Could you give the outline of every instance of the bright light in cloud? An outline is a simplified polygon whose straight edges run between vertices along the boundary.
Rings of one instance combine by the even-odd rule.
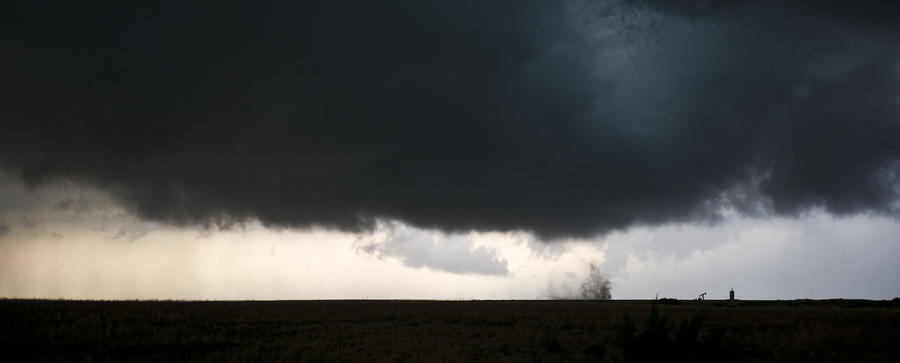
[[[490,233],[444,234],[391,222],[371,233],[355,234],[322,230],[271,230],[254,223],[225,230],[174,227],[140,221],[95,191],[65,185],[28,191],[13,184],[5,184],[0,194],[16,207],[0,211],[4,231],[0,237],[0,297],[131,299],[529,299],[575,295],[592,262],[600,265],[613,281],[613,299],[645,299],[659,297],[693,298],[706,291],[710,298],[724,298],[732,287],[741,299],[831,298],[889,298],[900,295],[900,269],[894,261],[900,254],[900,223],[893,219],[863,216],[839,219],[817,211],[797,219],[744,219],[734,216],[715,226],[679,225],[634,228],[591,240],[541,242],[528,233]]]
[[[133,241],[111,238],[111,233],[80,229],[58,230],[67,237],[30,238],[11,234],[0,247],[0,255],[4,256],[0,280],[0,296],[19,297],[116,298],[224,299],[325,299],[400,298],[453,299],[459,298],[530,299],[543,297],[547,277],[562,269],[579,272],[577,251],[592,250],[586,245],[549,259],[532,254],[524,243],[510,238],[496,238],[486,243],[483,236],[473,235],[470,239],[480,241],[472,250],[502,251],[503,259],[510,262],[510,271],[505,275],[454,273],[426,266],[406,266],[401,259],[389,257],[379,258],[359,251],[356,246],[359,236],[325,231],[273,231],[252,224],[243,230],[215,231],[201,234],[193,230],[159,229]],[[465,256],[455,256],[462,259],[453,263],[466,264]],[[456,237],[454,243],[470,237]],[[450,246],[449,251],[459,250],[457,246]]]
[[[603,258],[596,245],[580,244],[548,247],[553,253],[535,251],[536,242],[525,234],[474,233],[450,236],[393,223],[392,234],[382,228],[366,235],[320,230],[271,230],[254,223],[226,230],[171,227],[139,220],[109,201],[102,193],[69,185],[48,187],[32,191],[8,182],[0,194],[16,196],[16,207],[5,211],[0,217],[8,229],[0,239],[0,296],[11,297],[126,299],[357,299],[361,298],[490,299],[531,299],[545,297],[547,279],[560,274],[574,280],[583,268],[581,260]]]

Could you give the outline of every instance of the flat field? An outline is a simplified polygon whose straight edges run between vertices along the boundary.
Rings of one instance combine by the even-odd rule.
[[[0,340],[6,361],[37,360],[94,361],[146,360],[155,361],[189,360],[238,361],[472,361],[769,361],[896,361],[900,355],[900,301],[831,300],[747,301],[452,301],[80,301],[0,299]]]

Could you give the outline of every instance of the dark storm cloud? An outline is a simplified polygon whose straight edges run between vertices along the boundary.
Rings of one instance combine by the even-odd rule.
[[[372,228],[377,219],[398,219],[412,225],[445,230],[528,230],[545,237],[589,235],[639,224],[711,220],[722,206],[792,215],[817,206],[835,214],[870,213],[897,215],[900,140],[900,53],[894,5],[879,9],[876,2],[776,2],[532,1],[338,2],[200,6],[166,2],[143,6],[51,3],[4,4],[0,24],[0,120],[0,164],[32,186],[66,179],[104,189],[143,218],[181,224],[234,223],[254,217],[271,226],[322,226],[354,231]]]

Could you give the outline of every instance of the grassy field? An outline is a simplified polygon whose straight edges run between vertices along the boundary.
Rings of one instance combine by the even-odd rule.
[[[8,361],[30,360],[105,361],[112,360],[319,361],[476,360],[499,361],[795,361],[893,361],[900,356],[900,301],[829,300],[825,301],[472,301],[288,301],[252,302],[105,301],[0,300],[0,339]]]

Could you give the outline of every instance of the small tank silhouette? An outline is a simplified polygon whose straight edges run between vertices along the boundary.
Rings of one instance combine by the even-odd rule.
[[[735,299],[735,293],[733,289],[731,289],[729,293],[729,300],[732,301]]]

